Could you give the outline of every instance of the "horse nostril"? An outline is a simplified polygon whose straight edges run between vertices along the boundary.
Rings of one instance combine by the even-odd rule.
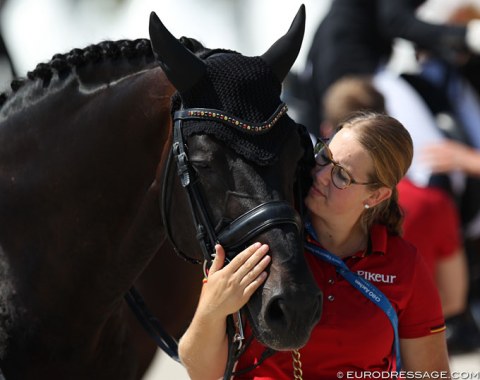
[[[317,293],[317,297],[310,298],[308,302],[303,302],[296,298],[294,299],[286,299],[281,295],[273,296],[267,306],[265,315],[266,323],[275,328],[286,329],[290,328],[292,324],[298,322],[299,318],[304,320],[305,324],[316,324],[320,319],[322,312],[322,304],[323,298],[322,293]]]
[[[277,296],[271,299],[268,305],[267,311],[266,315],[269,322],[276,323],[285,323],[287,319],[286,312],[287,311],[284,300],[281,297]]]

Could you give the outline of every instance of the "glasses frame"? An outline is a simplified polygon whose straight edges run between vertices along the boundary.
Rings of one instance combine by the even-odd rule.
[[[379,183],[377,182],[362,182],[356,181],[347,169],[333,159],[333,155],[327,144],[323,139],[318,138],[314,148],[314,154],[316,166],[325,167],[332,164],[331,177],[332,182],[335,187],[341,190],[343,190],[353,185],[374,185]],[[344,186],[340,186],[335,182],[335,178],[334,170],[339,170],[343,172],[348,179],[348,183]],[[317,163],[317,157],[323,150],[327,154],[322,158],[328,161],[324,164]]]

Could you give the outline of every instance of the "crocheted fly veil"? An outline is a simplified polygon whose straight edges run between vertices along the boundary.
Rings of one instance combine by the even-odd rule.
[[[206,68],[206,74],[203,79],[190,90],[180,94],[181,101],[183,108],[191,108],[198,107],[218,110],[221,112],[212,112],[211,119],[201,119],[185,120],[182,130],[185,137],[195,133],[206,133],[212,135],[249,160],[261,165],[268,164],[274,160],[285,136],[288,135],[286,128],[296,128],[295,123],[285,114],[286,110],[280,100],[280,84],[264,61],[258,57],[246,57],[234,52],[219,52],[212,55],[205,60]],[[178,110],[180,101],[174,101],[173,110]],[[276,115],[269,120],[278,108]]]
[[[236,52],[225,50],[209,50],[197,57],[171,35],[153,12],[150,21],[150,35],[154,53],[164,71],[177,90],[171,110],[176,111],[181,108],[189,110],[188,118],[183,122],[182,131],[185,138],[196,133],[207,133],[224,142],[239,154],[260,165],[268,165],[275,160],[284,140],[289,134],[289,128],[298,128],[297,124],[286,114],[287,109],[280,99],[281,83],[290,69],[298,54],[303,37],[305,21],[305,11],[303,5],[298,12],[288,32],[275,43],[264,55],[256,57],[246,57]]]

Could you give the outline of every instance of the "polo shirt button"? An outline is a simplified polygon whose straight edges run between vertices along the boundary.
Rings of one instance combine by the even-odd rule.
[[[328,281],[329,284],[334,284],[334,282],[335,282],[333,278],[330,278]]]
[[[332,295],[330,295],[326,298],[330,301],[334,301],[335,297]]]

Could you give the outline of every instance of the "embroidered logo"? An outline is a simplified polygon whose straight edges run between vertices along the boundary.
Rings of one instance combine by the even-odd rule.
[[[362,277],[368,281],[380,283],[393,284],[397,276],[396,275],[382,274],[359,270],[357,274]]]

